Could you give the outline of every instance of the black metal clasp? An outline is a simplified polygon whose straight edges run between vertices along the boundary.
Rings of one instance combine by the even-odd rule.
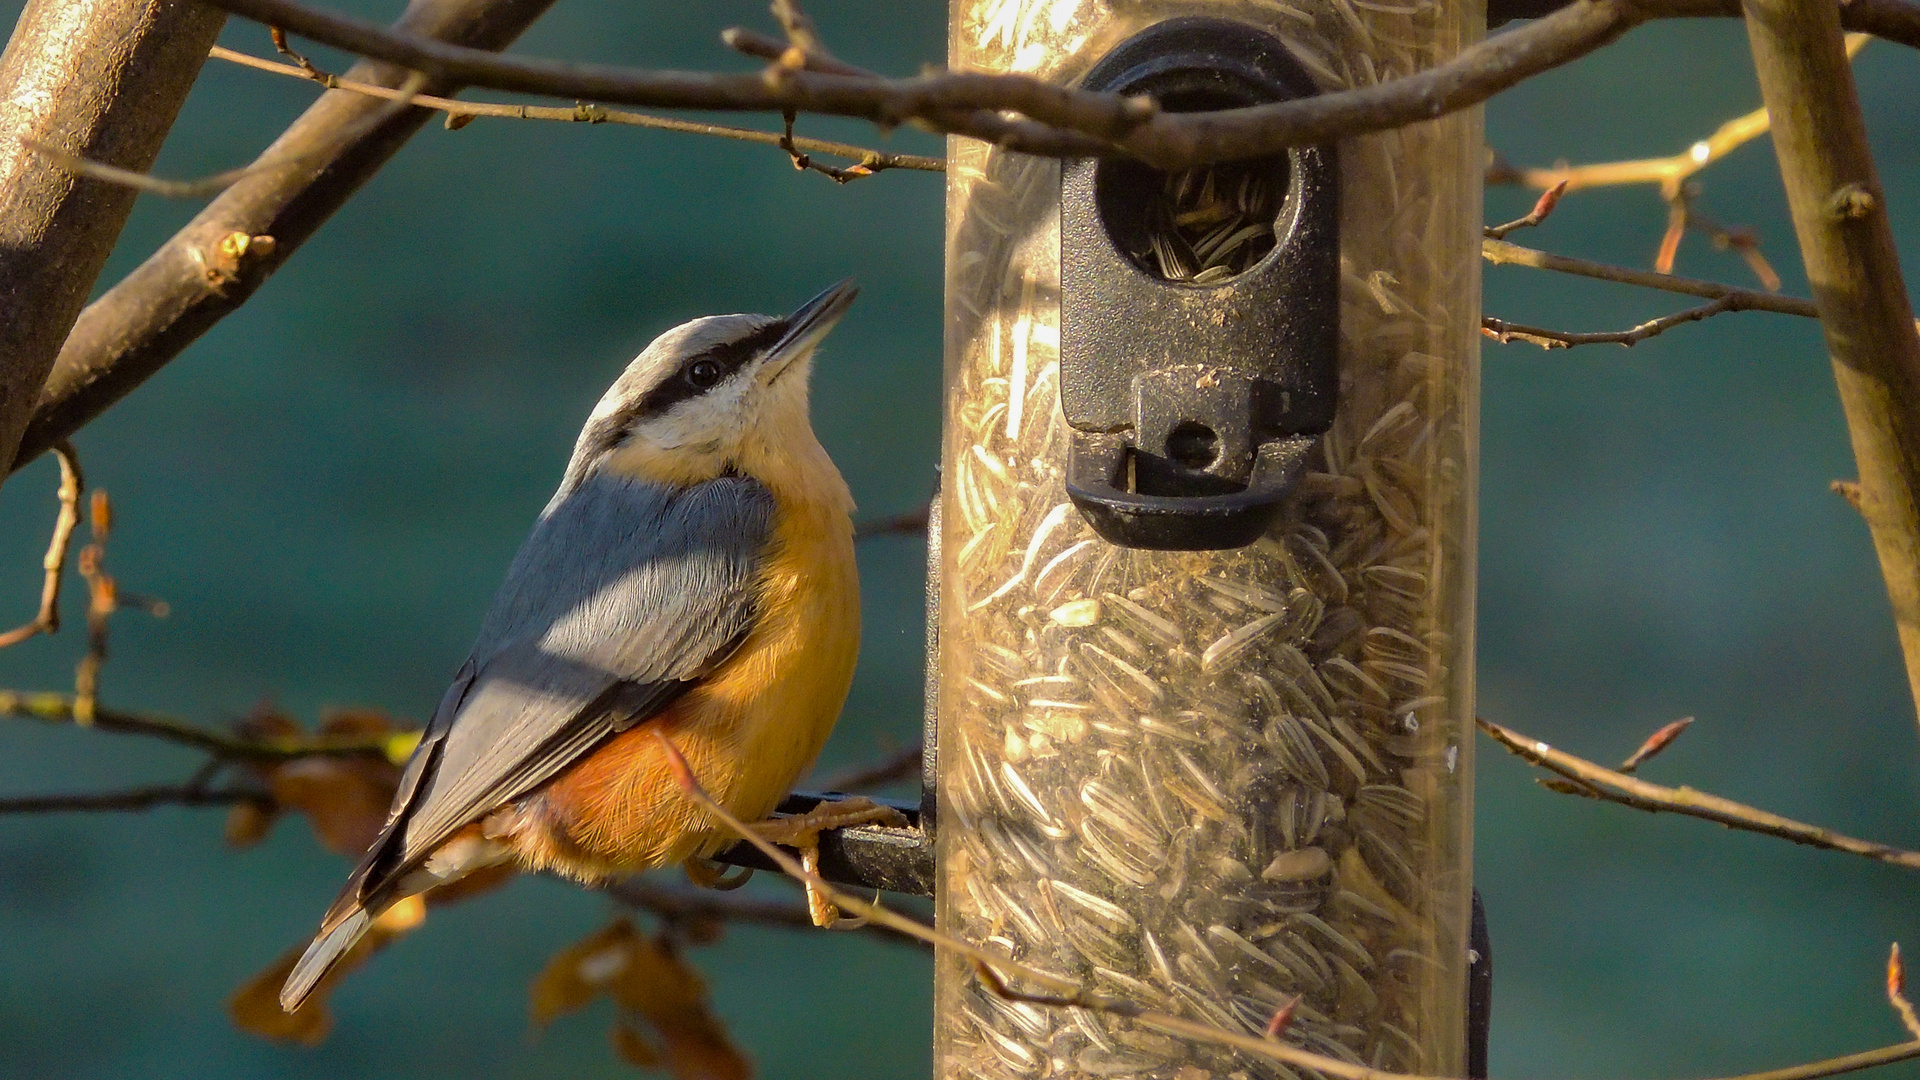
[[[1193,550],[1232,548],[1251,543],[1271,524],[1336,410],[1339,258],[1337,167],[1332,146],[1309,146],[1264,158],[1171,175],[1125,158],[1068,161],[1062,172],[1061,402],[1070,428],[1066,482],[1068,494],[1103,539],[1129,547]],[[1082,84],[1089,90],[1151,95],[1169,112],[1251,106],[1312,95],[1315,86],[1278,39],[1246,24],[1206,16],[1161,21],[1118,46],[1091,70]]]

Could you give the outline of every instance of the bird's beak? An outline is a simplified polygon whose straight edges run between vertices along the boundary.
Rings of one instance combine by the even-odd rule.
[[[787,329],[776,344],[769,350],[762,365],[762,376],[769,384],[786,371],[794,361],[809,355],[840,320],[858,294],[858,288],[850,278],[834,285],[803,305],[786,319]]]

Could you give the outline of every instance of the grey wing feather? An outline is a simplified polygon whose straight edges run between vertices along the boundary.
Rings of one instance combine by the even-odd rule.
[[[480,631],[468,686],[455,681],[408,768],[387,835],[369,853],[348,892],[364,902],[398,871],[423,857],[465,824],[543,784],[612,733],[662,709],[730,653],[753,624],[754,582],[773,521],[773,497],[755,480],[726,478],[679,490],[598,474],[554,498],[516,557]]]

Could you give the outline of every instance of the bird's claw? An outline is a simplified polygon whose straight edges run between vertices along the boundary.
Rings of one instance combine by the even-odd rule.
[[[804,814],[771,818],[751,825],[758,835],[770,842],[799,850],[802,866],[809,874],[818,876],[819,835],[822,831],[868,824],[876,824],[898,828],[907,826],[907,819],[898,811],[861,795],[834,801],[823,801]],[[866,920],[842,918],[836,905],[809,880],[806,887],[809,912],[815,926],[826,928],[854,928]]]
[[[705,858],[691,857],[683,862],[683,869],[691,882],[698,887],[720,891],[730,891],[743,887],[755,873],[752,868],[730,868]],[[728,876],[729,869],[737,869],[738,873]]]

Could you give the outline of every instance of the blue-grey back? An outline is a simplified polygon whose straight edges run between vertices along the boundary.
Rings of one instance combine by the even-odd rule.
[[[398,835],[402,846],[377,860],[390,871],[422,857],[464,824],[546,782],[611,733],[659,709],[727,656],[752,626],[758,569],[772,529],[774,501],[762,484],[746,478],[724,478],[679,490],[596,472],[555,496],[517,554],[481,628],[465,681],[457,681],[429,727],[394,810],[407,818]]]
[[[731,593],[750,585],[771,528],[774,505],[771,495],[755,480],[729,477],[681,489],[599,472],[553,498],[516,554],[483,622],[471,655],[480,664],[509,645],[544,639],[548,651],[576,658],[626,656],[634,668],[616,672],[623,679],[669,678],[669,667],[685,659],[686,649],[642,645],[637,653],[624,646],[609,654],[606,646],[638,635],[651,641],[680,632],[690,648],[718,628],[710,624],[742,615]]]

